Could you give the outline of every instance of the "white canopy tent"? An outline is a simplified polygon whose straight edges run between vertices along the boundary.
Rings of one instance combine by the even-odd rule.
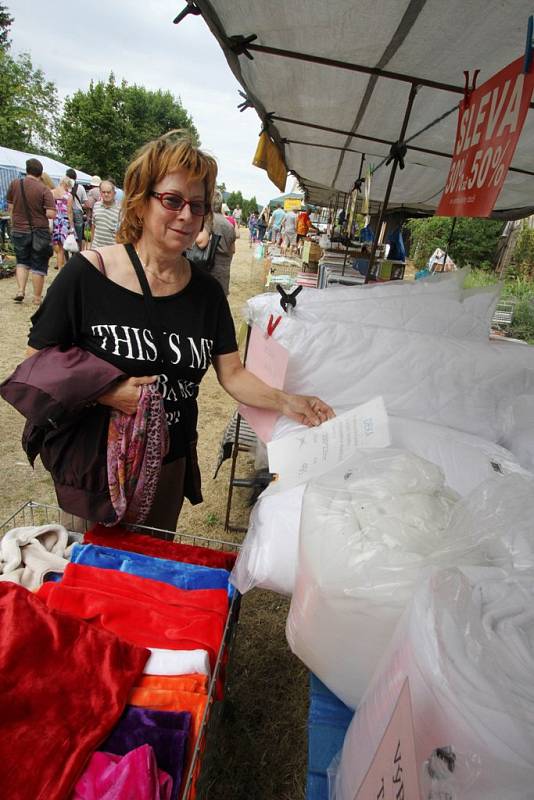
[[[0,168],[4,167],[16,170],[24,174],[26,171],[26,161],[31,158],[37,158],[43,165],[43,169],[53,180],[57,181],[64,176],[70,165],[58,161],[49,157],[15,150],[0,146]],[[86,173],[76,169],[77,177],[78,182],[89,185],[92,177]]]
[[[369,0],[294,0],[284,3],[251,3],[246,0],[187,0],[190,13],[201,13],[222,47],[231,68],[273,139],[279,144],[289,170],[294,171],[311,202],[327,204],[340,192],[350,192],[358,175],[363,152],[367,162],[376,165],[389,154],[391,144],[398,141],[412,83],[419,83],[405,139],[419,133],[409,146],[405,169],[397,171],[390,200],[390,209],[432,213],[437,206],[448,174],[457,121],[456,108],[463,95],[463,70],[480,69],[479,84],[524,53],[528,15],[534,10],[527,0],[505,3],[500,0]],[[526,216],[534,211],[534,158],[531,151],[534,134],[534,112],[531,108],[494,214],[508,219]],[[380,203],[384,197],[390,168],[384,166],[373,175],[371,199]],[[419,132],[449,111],[453,112],[424,132]]]

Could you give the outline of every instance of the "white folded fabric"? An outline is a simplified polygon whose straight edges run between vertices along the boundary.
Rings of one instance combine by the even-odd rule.
[[[405,680],[409,681],[413,717],[417,765],[423,797],[449,797],[464,800],[526,800],[533,797],[534,771],[534,578],[533,572],[508,575],[496,568],[438,570],[420,584],[396,631],[391,647],[377,672],[347,732],[339,765],[334,779],[331,800],[353,800],[364,777],[390,718]]]
[[[11,529],[0,540],[0,579],[18,583],[30,590],[36,590],[42,583],[45,575],[49,572],[63,572],[67,564],[71,546],[68,545],[68,532],[62,525],[48,524],[40,526],[28,526]]]
[[[210,668],[209,657],[207,651],[201,649],[189,650],[174,650],[154,648],[148,648],[151,654],[144,668],[144,674],[149,675],[163,675],[168,676],[190,674],[194,673],[210,675]]]

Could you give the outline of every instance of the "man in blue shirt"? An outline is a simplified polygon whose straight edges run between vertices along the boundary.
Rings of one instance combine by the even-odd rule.
[[[281,240],[281,227],[286,215],[281,205],[279,203],[271,215],[269,223],[269,227],[271,230],[271,241],[276,244],[279,244]]]

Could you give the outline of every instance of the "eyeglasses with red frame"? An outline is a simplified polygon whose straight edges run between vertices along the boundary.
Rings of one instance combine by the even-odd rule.
[[[175,212],[181,212],[186,205],[189,205],[192,214],[196,216],[206,216],[212,208],[208,202],[201,200],[187,200],[177,193],[173,192],[161,192],[151,191],[150,195],[159,201],[162,206],[167,210]]]

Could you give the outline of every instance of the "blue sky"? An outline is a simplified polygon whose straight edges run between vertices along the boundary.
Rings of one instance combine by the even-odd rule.
[[[27,51],[31,54],[34,65],[42,68],[48,79],[54,81],[62,99],[78,89],[86,89],[91,79],[106,79],[111,71],[120,79],[152,89],[170,90],[183,104],[193,118],[204,147],[217,158],[219,165],[219,181],[224,181],[229,190],[241,190],[246,198],[255,195],[260,203],[280,194],[263,171],[251,165],[261,122],[252,108],[240,114],[236,106],[241,100],[237,92],[240,87],[230,70],[219,46],[201,17],[189,16],[177,26],[171,22],[186,2],[164,0],[56,0],[48,4],[31,0],[3,0],[15,20],[11,31],[12,47],[15,52]]]

